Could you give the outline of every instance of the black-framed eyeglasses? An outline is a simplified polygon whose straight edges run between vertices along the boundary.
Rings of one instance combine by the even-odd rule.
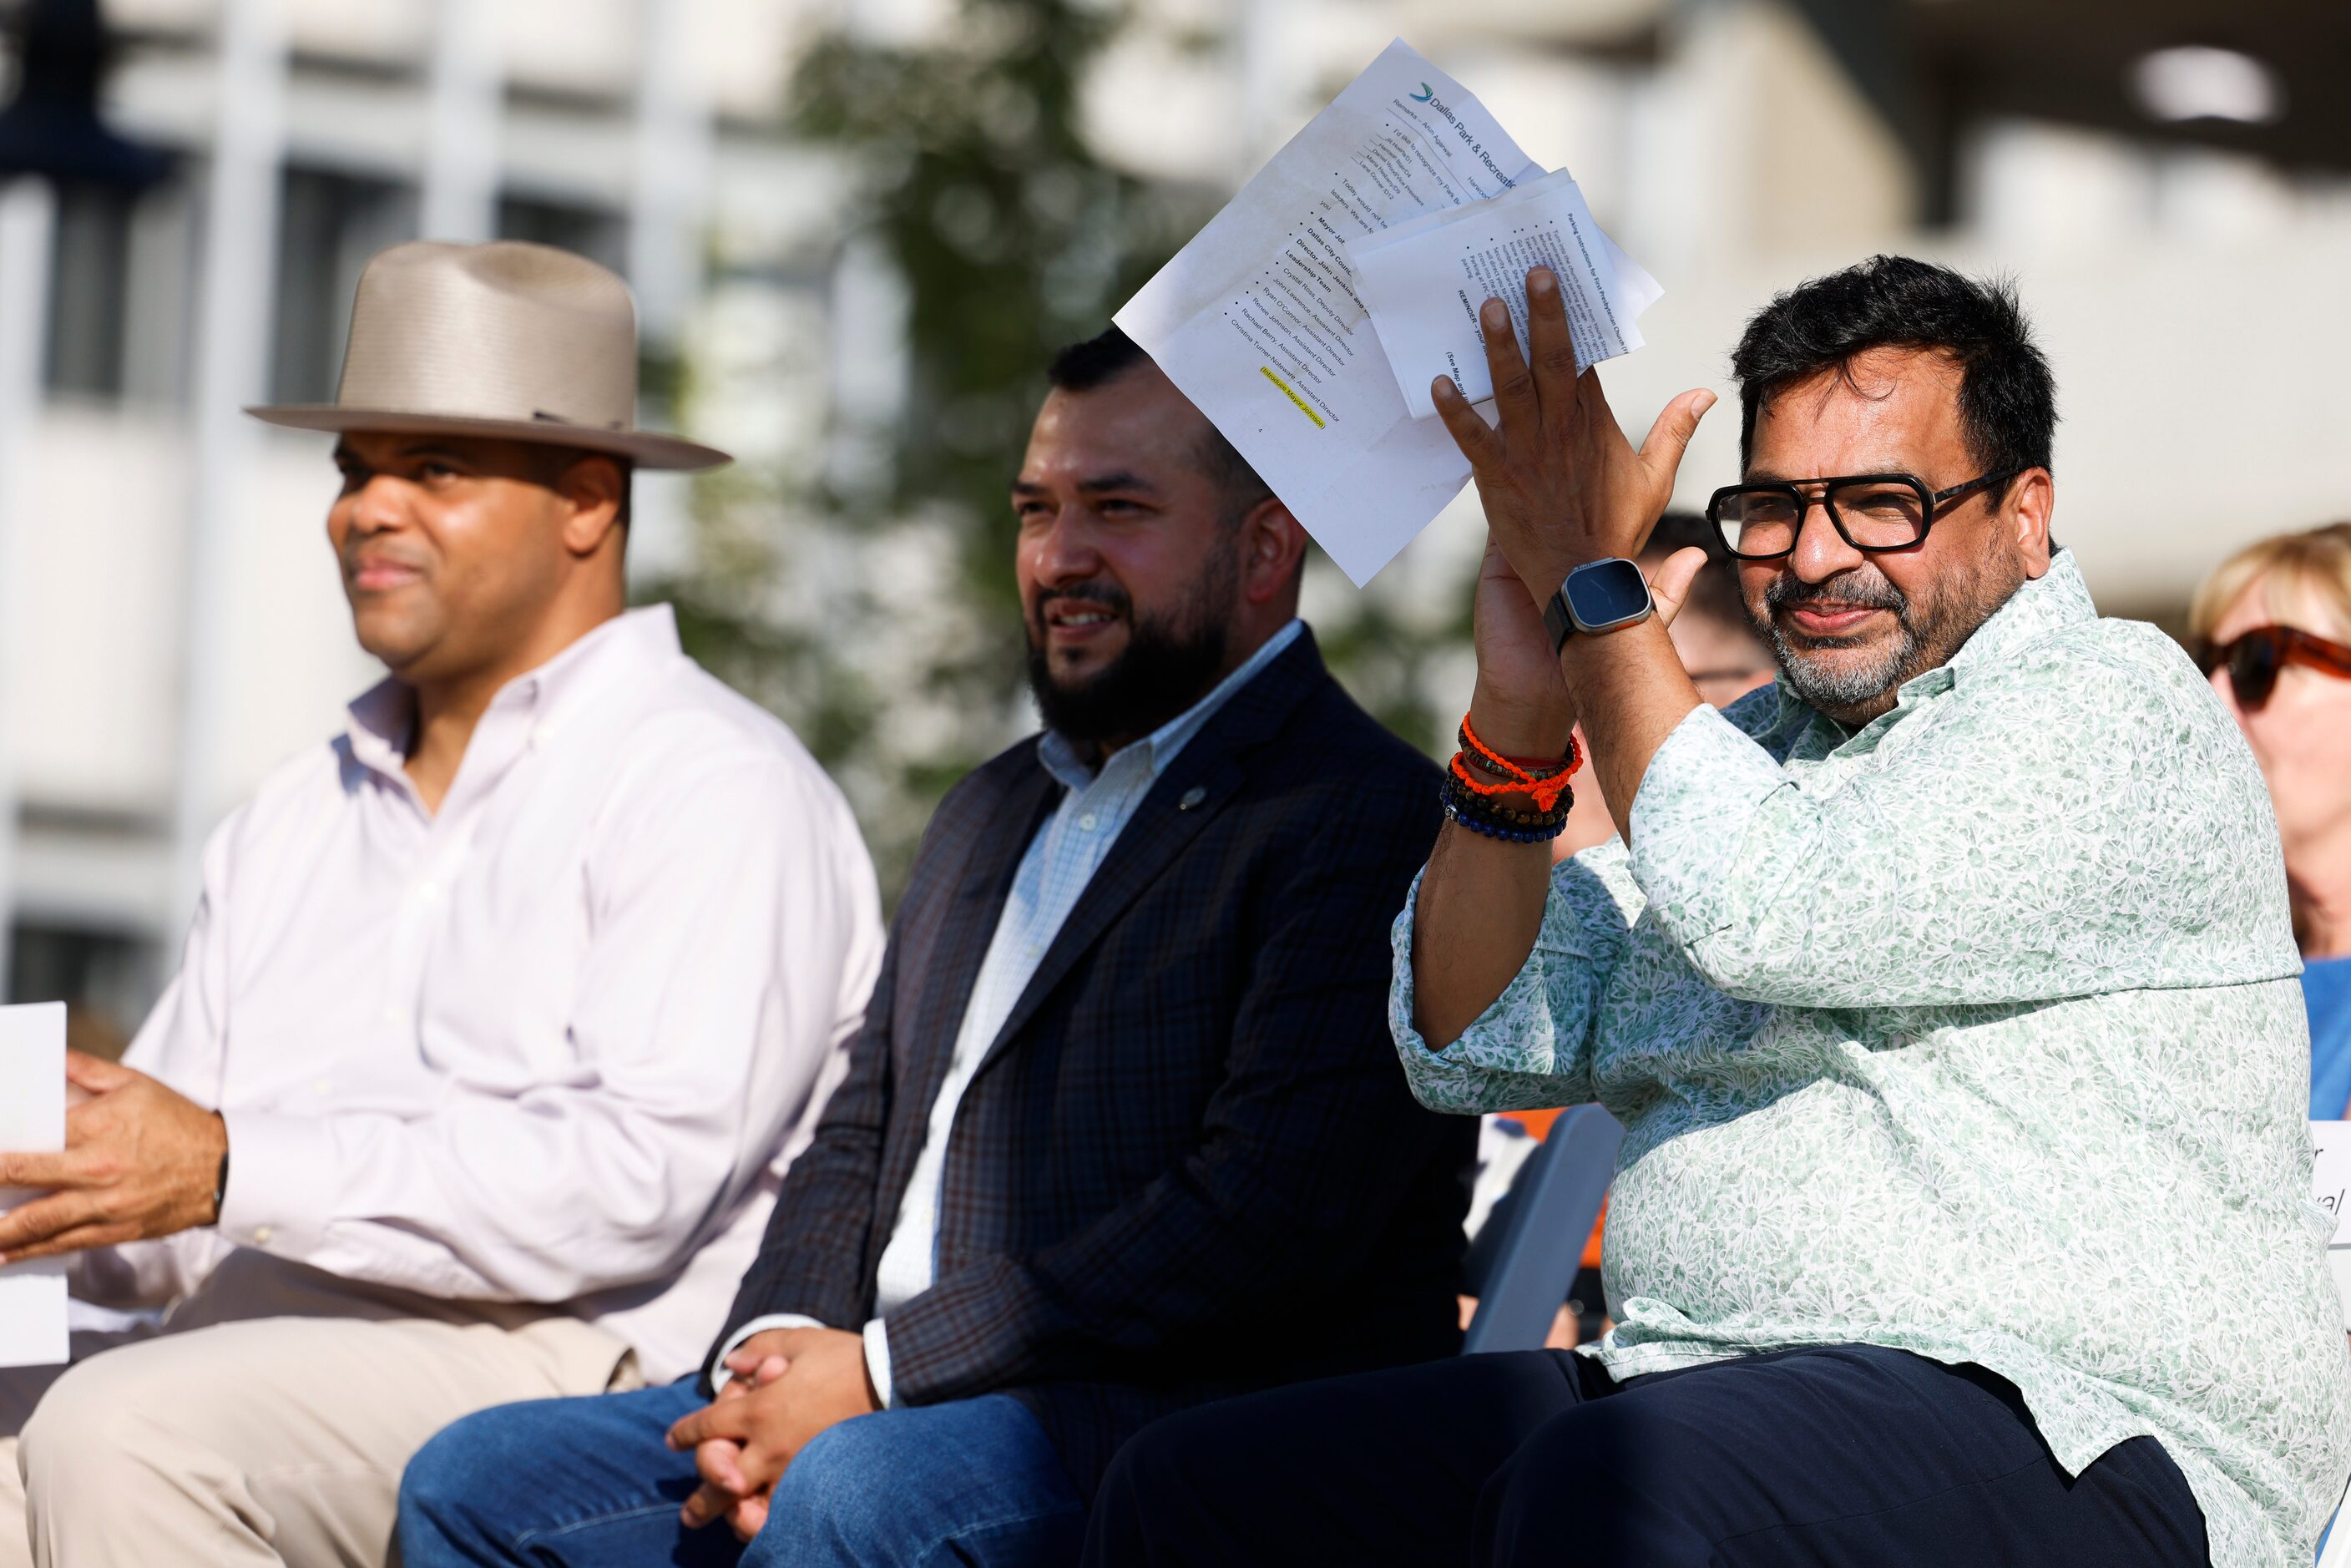
[[[1785,557],[1794,550],[1814,492],[1839,536],[1854,549],[1869,553],[1900,550],[1920,544],[1941,510],[1969,495],[2009,481],[2026,470],[2021,467],[1984,476],[1936,492],[1914,474],[1888,473],[1739,485],[1718,489],[1708,503],[1707,515],[1730,554],[1740,559],[1766,560]]]
[[[2351,679],[2351,647],[2291,626],[2269,625],[2252,629],[2225,645],[2200,647],[2197,662],[2208,677],[2224,665],[2229,671],[2231,689],[2241,709],[2256,712],[2267,703],[2284,667],[2297,664],[2344,679]]]

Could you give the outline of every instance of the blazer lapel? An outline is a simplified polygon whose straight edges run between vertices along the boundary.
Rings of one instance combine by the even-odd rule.
[[[1061,793],[1060,785],[1038,761],[1012,786],[979,829],[954,883],[919,1004],[918,1024],[906,1058],[909,1101],[925,1117],[952,1056],[954,1042],[1021,859]]]
[[[1152,884],[1205,827],[1237,794],[1247,778],[1246,756],[1277,733],[1280,725],[1314,687],[1329,679],[1310,630],[1302,630],[1296,642],[1229,698],[1155,781],[1080,896],[992,1043],[978,1070],[982,1072],[1019,1032],[1070,969],[1135,898]]]

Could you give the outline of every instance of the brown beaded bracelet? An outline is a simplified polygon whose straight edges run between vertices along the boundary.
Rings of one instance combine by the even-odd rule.
[[[1555,763],[1507,758],[1484,743],[1475,732],[1466,713],[1458,729],[1458,747],[1490,773],[1531,783],[1541,782],[1577,771],[1583,759],[1579,739],[1571,732],[1567,754]]]
[[[1564,802],[1549,810],[1528,812],[1511,811],[1462,787],[1459,779],[1448,771],[1440,788],[1440,800],[1447,817],[1485,836],[1521,842],[1545,841],[1557,837],[1564,829],[1573,796],[1569,792]]]

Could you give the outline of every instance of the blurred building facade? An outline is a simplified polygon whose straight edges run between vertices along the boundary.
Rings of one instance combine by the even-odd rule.
[[[569,246],[622,269],[640,295],[654,412],[765,466],[855,466],[861,437],[894,416],[903,304],[840,219],[841,171],[784,130],[794,54],[828,26],[906,40],[954,38],[962,16],[945,0],[105,0],[117,47],[101,103],[113,129],[175,155],[172,176],[139,195],[68,189],[49,205],[39,374],[2,519],[0,746],[16,825],[7,867],[10,999],[67,997],[101,1030],[132,1028],[171,967],[202,837],[275,761],[334,732],[342,703],[378,674],[352,643],[321,525],[336,484],[323,440],[252,427],[237,404],[331,397],[352,281],[372,251],[404,238],[527,237]],[[1103,158],[1161,180],[1228,191],[1391,37],[1403,34],[1479,94],[1538,160],[1574,170],[1604,223],[1669,290],[1644,324],[1650,348],[1608,371],[1612,400],[1632,424],[1685,385],[1722,385],[1738,323],[1774,290],[1876,249],[1903,249],[2015,275],[2056,361],[2062,396],[2059,527],[2109,611],[2173,614],[2204,569],[2251,536],[2351,513],[2351,402],[2338,369],[2351,358],[2351,126],[2335,86],[2351,57],[2351,22],[2296,0],[2108,0],[2066,7],[1976,0],[1147,0],[1092,75],[1088,122]],[[1482,536],[1467,498],[1370,590],[1402,614],[1447,621]],[[681,482],[643,486],[632,559],[649,579],[684,569],[698,547],[690,493]],[[1736,413],[1708,425],[1683,471],[1686,500],[1734,477]],[[1322,572],[1309,615],[1343,621],[1355,591]],[[1429,678],[1466,690],[1467,653]]]

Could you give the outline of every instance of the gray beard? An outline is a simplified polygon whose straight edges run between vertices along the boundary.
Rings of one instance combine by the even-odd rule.
[[[1860,663],[1846,662],[1832,665],[1815,661],[1813,655],[1824,645],[1818,642],[1801,652],[1792,646],[1774,621],[1767,620],[1760,628],[1771,645],[1785,683],[1804,704],[1832,715],[1867,708],[1924,667],[1919,662],[1921,638],[1906,608],[1896,612],[1900,636],[1877,657]]]
[[[1760,621],[1750,612],[1749,622],[1772,649],[1785,684],[1805,704],[1838,719],[1880,706],[1890,694],[1916,676],[1949,661],[1973,632],[2004,602],[2023,580],[2013,562],[1989,557],[1939,585],[1942,590],[1924,607],[1915,603],[1874,567],[1855,568],[1817,585],[1802,585],[1791,577],[1775,578],[1766,594],[1766,614]],[[1841,639],[1819,639],[1800,651],[1782,631],[1776,612],[1815,596],[1890,610],[1896,616],[1899,634],[1882,653],[1865,661],[1827,664],[1815,655],[1851,645]]]

